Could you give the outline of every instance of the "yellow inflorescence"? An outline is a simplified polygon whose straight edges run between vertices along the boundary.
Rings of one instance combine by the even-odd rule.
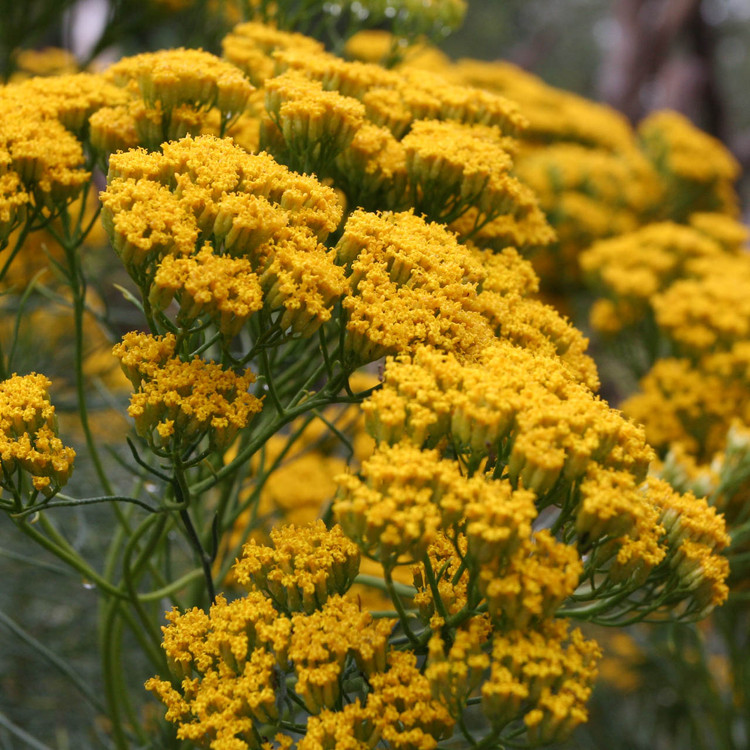
[[[253,88],[238,68],[202,50],[175,49],[137,55],[124,58],[107,69],[107,78],[123,88],[131,81],[136,83],[144,100],[153,107],[158,102],[165,111],[187,103],[197,108],[216,106],[225,116],[230,117],[243,111]]]
[[[578,725],[587,720],[586,701],[597,673],[596,664],[601,652],[595,642],[585,640],[578,629],[569,633],[567,622],[558,620],[549,623],[539,632],[526,633],[518,630],[494,637],[492,643],[492,662],[490,678],[482,687],[485,712],[490,722],[501,725],[521,711],[531,739],[536,742],[548,743],[565,737]]]
[[[57,423],[54,406],[49,401],[48,388],[52,383],[43,375],[33,373],[25,376],[14,375],[0,383],[0,459],[2,463],[2,485],[6,488],[21,489],[16,485],[20,479],[16,474],[17,470],[30,476],[34,490],[43,492],[46,496],[55,492],[66,483],[72,474],[75,451],[62,443],[57,433]]]
[[[635,134],[623,118],[502,64],[451,63],[425,48],[398,69],[341,61],[312,39],[247,22],[223,40],[228,63],[200,50],[174,50],[125,58],[103,78],[80,78],[81,101],[67,102],[71,81],[62,81],[27,128],[13,118],[0,126],[0,240],[8,237],[40,203],[68,200],[87,179],[79,139],[88,121],[93,147],[111,155],[102,216],[113,246],[141,291],[149,325],[164,336],[130,332],[114,350],[135,389],[128,412],[156,455],[178,457],[199,446],[224,451],[263,405],[249,390],[256,377],[201,358],[207,350],[238,366],[258,352],[275,411],[262,415],[264,445],[237,486],[236,515],[251,526],[233,529],[231,546],[251,537],[230,575],[248,592],[231,602],[219,595],[209,610],[171,611],[162,641],[173,682],[154,677],[147,685],[163,703],[180,739],[218,750],[294,746],[302,749],[375,747],[432,750],[466,724],[468,704],[480,703],[493,741],[519,729],[533,745],[560,741],[584,721],[600,649],[561,618],[573,616],[613,625],[648,616],[702,617],[727,599],[729,538],[723,517],[704,501],[647,474],[655,452],[676,445],[692,459],[706,461],[722,446],[733,409],[750,420],[750,400],[745,396],[750,349],[750,274],[741,249],[747,235],[733,218],[735,164],[722,149],[675,116],[654,115]],[[580,256],[582,275],[600,294],[591,319],[599,332],[643,332],[643,371],[669,346],[623,410],[645,424],[640,427],[596,395],[600,380],[583,335],[563,314],[534,297],[541,283],[522,251],[543,249],[535,261],[562,290],[581,282],[578,268],[552,278]],[[332,412],[334,400],[358,401],[347,376],[385,356],[382,382],[358,409]],[[368,612],[352,591],[362,554],[370,564],[356,582],[381,588],[396,611]],[[287,400],[297,358],[306,366],[319,351],[306,338],[319,331],[322,362],[297,395]],[[19,444],[34,431],[38,450],[63,451],[42,409],[42,421],[13,436]],[[461,4],[406,1],[404,13],[444,22]],[[338,419],[358,421],[363,413],[373,440],[350,439]],[[322,511],[326,521],[268,528],[280,514],[306,522]],[[296,419],[308,400],[320,423],[310,427]],[[245,136],[251,154],[225,135],[234,126]],[[681,201],[693,189],[702,192],[685,214]],[[354,461],[347,464],[331,433],[343,441]],[[44,490],[52,475],[39,472],[33,486]],[[220,471],[228,474],[239,461],[227,456]]]
[[[264,592],[273,600],[276,606],[284,611],[303,611],[309,614],[322,606],[333,593],[343,594],[349,589],[357,573],[359,562],[359,549],[336,527],[329,532],[321,520],[309,526],[297,528],[293,525],[273,529],[270,534],[273,547],[261,546],[252,541],[244,547],[242,557],[233,568],[237,582],[249,588],[255,588]]]
[[[281,309],[281,326],[309,336],[331,317],[331,309],[347,289],[344,272],[334,261],[334,255],[320,243],[338,226],[342,210],[333,191],[311,177],[294,174],[265,154],[249,155],[226,139],[204,136],[164,144],[161,152],[148,153],[137,149],[111,157],[108,189],[102,193],[103,221],[120,256],[139,284],[147,284],[149,298],[156,309],[165,309],[175,293],[180,303],[180,323],[188,325],[199,316],[209,315],[227,337],[236,335],[250,316],[264,305],[271,311]],[[198,252],[199,236],[210,238]],[[218,159],[222,170],[214,168]]]
[[[197,358],[184,362],[175,357],[164,356],[169,352],[171,339],[153,341],[146,335],[130,334],[112,352],[122,361],[124,370],[136,387],[128,412],[134,419],[139,434],[150,439],[157,445],[186,446],[207,434],[215,447],[226,447],[236,435],[262,407],[261,401],[247,391],[256,378],[248,369],[241,377],[213,363]],[[162,351],[163,360],[157,364],[146,358],[154,348]]]
[[[679,199],[680,191],[687,191],[692,199],[689,203],[690,211],[716,211],[731,215],[736,214],[738,210],[733,185],[741,170],[733,156],[719,141],[695,127],[685,116],[673,111],[659,111],[650,115],[639,125],[638,132],[645,151],[665,177],[675,198]]]

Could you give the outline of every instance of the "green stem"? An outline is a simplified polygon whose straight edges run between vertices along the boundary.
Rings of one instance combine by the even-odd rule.
[[[84,579],[92,583],[103,592],[120,599],[125,597],[122,591],[114,586],[90,567],[68,544],[62,545],[54,541],[35,529],[26,520],[22,520],[16,524],[19,529],[41,546],[49,551],[69,566],[78,571]],[[46,520],[43,515],[40,517],[43,523]]]
[[[70,680],[78,690],[97,712],[105,714],[105,706],[87,684],[72,669],[68,664],[42,643],[28,633],[11,618],[0,610],[0,621],[17,636],[37,652],[55,668]]]
[[[399,618],[402,628],[412,647],[420,650],[421,646],[420,639],[413,632],[409,624],[409,617],[397,592],[392,577],[392,571],[390,567],[384,565],[384,572],[386,587],[397,612],[398,612]]]

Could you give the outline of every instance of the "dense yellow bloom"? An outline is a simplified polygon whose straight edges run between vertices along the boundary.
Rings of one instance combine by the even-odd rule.
[[[664,480],[648,479],[649,498],[661,512],[660,522],[666,532],[666,536],[671,552],[669,563],[677,575],[680,585],[686,589],[694,600],[697,612],[702,616],[725,601],[729,592],[726,582],[729,572],[729,562],[722,552],[729,546],[731,539],[726,530],[724,517],[702,498],[697,498],[690,492],[683,494],[677,492]]]
[[[500,728],[523,713],[531,741],[546,743],[563,739],[579,724],[588,720],[585,705],[597,672],[596,665],[601,653],[596,642],[585,640],[579,630],[570,631],[566,620],[548,621],[537,631],[526,632],[515,630],[494,636],[492,642],[492,663],[490,677],[482,686],[483,711],[493,725]]]
[[[16,110],[12,115],[4,118],[0,124],[0,164],[4,173],[8,168],[17,174],[25,189],[34,196],[34,201],[51,207],[75,197],[90,178],[90,173],[81,168],[85,162],[82,146],[72,133],[58,120],[27,117],[22,111]],[[16,184],[10,186],[12,192],[16,192]]]
[[[552,617],[564,600],[574,592],[578,585],[583,568],[578,551],[574,547],[557,541],[547,530],[543,529],[533,534],[512,556],[507,567],[501,569],[490,566],[481,569],[479,575],[479,589],[487,601],[489,614],[506,628],[523,630],[531,625],[536,625]]]
[[[18,486],[15,474],[17,469],[30,475],[34,489],[49,494],[58,491],[68,480],[72,473],[75,451],[62,443],[57,433],[57,423],[54,406],[49,401],[48,389],[51,383],[44,375],[32,373],[24,376],[14,375],[0,383],[0,459],[2,463],[2,484],[5,488]]]
[[[353,98],[343,96],[337,92],[325,90],[319,81],[312,80],[295,71],[290,71],[265,82],[265,106],[269,116],[280,132],[284,140],[286,157],[291,166],[305,165],[300,171],[310,172],[326,169],[329,162],[351,143],[357,129],[362,125],[365,111],[363,105]]]
[[[487,322],[471,308],[476,295],[475,280],[481,277],[481,268],[475,256],[441,225],[429,224],[411,213],[379,214],[356,211],[349,218],[337,247],[339,263],[351,264],[350,291],[342,303],[347,315],[347,345],[364,363],[388,354],[412,350],[423,342],[448,351],[468,352],[490,340],[491,334]]]
[[[407,651],[391,651],[389,655],[389,670],[369,677],[372,691],[368,697],[368,706],[378,718],[377,723],[382,730],[381,737],[392,748],[400,750],[432,750],[437,747],[438,741],[451,735],[454,722],[447,707],[440,701],[433,698],[429,680],[417,667],[415,655]]]
[[[511,156],[504,148],[499,131],[480,125],[471,125],[433,120],[421,120],[414,123],[410,131],[401,141],[405,150],[407,167],[415,210],[426,214],[428,218],[448,223],[464,213],[472,205],[480,210],[479,224],[488,222],[502,214],[513,214],[530,202],[528,197],[523,197],[525,188],[508,173],[512,166]]]
[[[0,100],[5,108],[14,113],[4,122],[11,122],[17,118],[24,121],[32,120],[49,122],[57,121],[70,131],[80,134],[86,125],[90,115],[101,107],[122,104],[127,100],[127,95],[117,87],[108,82],[104,75],[87,73],[76,73],[45,78],[31,78],[20,83],[3,87],[0,91]]]
[[[618,537],[630,534],[643,511],[644,499],[637,487],[635,479],[630,473],[593,467],[588,471],[580,486],[581,500],[576,519],[576,529],[579,539],[579,544],[586,547],[603,537]]]
[[[57,47],[47,47],[42,49],[25,49],[16,52],[15,57],[16,72],[11,75],[10,82],[16,82],[31,76],[57,76],[76,72],[78,68],[76,58],[70,51]]]
[[[356,132],[351,142],[335,159],[336,184],[340,185],[354,205],[369,209],[399,209],[404,204],[407,179],[407,168],[406,154],[403,146],[387,128],[365,122]]]
[[[452,516],[461,496],[456,496],[452,486],[461,479],[457,464],[439,458],[437,451],[422,451],[407,444],[402,444],[376,452],[361,468],[364,481],[350,474],[339,476],[337,480],[342,490],[341,495],[334,504],[334,514],[347,535],[356,541],[364,553],[375,558],[385,565],[393,565],[401,555],[408,553],[418,559],[435,538],[443,522],[441,510]]]
[[[421,348],[410,358],[403,357],[386,363],[384,389],[373,394],[363,406],[370,432],[379,440],[393,443],[407,437],[418,445],[435,444],[444,436],[450,436],[455,447],[476,456],[498,455],[506,462],[509,478],[541,493],[549,491],[557,481],[571,481],[583,475],[588,465],[594,462],[631,472],[638,478],[643,478],[653,454],[645,442],[643,432],[576,381],[563,361],[533,353],[507,342],[497,341],[493,346],[485,349],[475,362],[460,363],[452,356]]]
[[[725,254],[720,245],[698,230],[668,222],[661,222],[648,225],[634,232],[597,242],[580,256],[581,268],[593,286],[604,293],[613,306],[612,314],[621,320],[620,327],[637,324],[647,315],[652,297],[668,288],[674,280],[685,275],[686,268],[692,259],[703,258],[714,260]],[[591,322],[601,324],[597,318]]]
[[[408,67],[398,72],[383,70],[380,66],[361,62],[346,62],[330,54],[309,54],[292,50],[275,53],[281,70],[293,69],[321,82],[325,90],[337,90],[341,95],[357,98],[365,104],[368,118],[377,125],[389,127],[398,139],[403,135],[413,120],[433,119],[450,120],[472,125],[497,126],[504,135],[515,136],[526,127],[527,121],[515,102],[495,94],[466,86],[455,86],[439,75]]]
[[[680,278],[651,300],[658,326],[686,353],[697,356],[731,348],[734,342],[750,340],[750,259],[744,254],[735,256],[728,253],[718,257],[702,258],[686,263],[685,274],[687,278]]]
[[[733,156],[721,142],[697,128],[683,115],[673,111],[664,111],[652,113],[639,124],[638,131],[644,151],[663,175],[670,188],[670,196],[674,204],[670,214],[677,220],[684,218],[685,212],[712,211],[733,215],[737,213],[737,199],[733,185],[739,174],[740,168]]]
[[[280,323],[283,329],[289,328],[304,336],[309,336],[330,319],[334,305],[344,294],[348,288],[343,269],[335,263],[335,251],[329,251],[312,235],[299,228],[279,237],[270,247],[270,256],[260,277],[260,283],[264,291],[264,302],[271,309],[284,308]]]
[[[308,614],[300,612],[288,617],[278,612],[267,592],[254,589],[255,582],[263,587],[293,563],[298,564],[296,583],[303,583],[302,568],[311,573],[321,563],[335,579],[335,587],[345,589],[353,576],[352,563],[357,550],[336,531],[327,532],[321,523],[305,530],[290,528],[275,535],[276,546],[261,577],[256,569],[258,547],[250,544],[244,549],[249,556],[238,561],[236,574],[252,589],[244,597],[230,602],[220,595],[207,613],[195,607],[181,615],[176,609],[166,615],[170,625],[163,628],[163,645],[170,668],[178,682],[172,684],[154,677],[145,684],[167,707],[166,719],[178,725],[177,737],[204,743],[212,748],[233,747],[239,750],[259,746],[258,726],[278,719],[275,684],[293,670],[295,691],[314,715],[336,706],[345,665],[350,658],[370,678],[387,670],[386,645],[394,623],[384,619],[375,621],[353,601],[336,594]],[[340,551],[345,557],[339,560],[314,559],[331,552],[334,558]],[[387,724],[397,720],[381,711],[376,715]]]
[[[478,564],[508,559],[531,533],[531,522],[536,515],[533,493],[521,490],[513,491],[507,481],[462,476],[457,463],[440,457],[436,450],[422,451],[407,442],[391,446],[381,446],[362,466],[362,480],[350,474],[336,478],[342,490],[334,505],[334,511],[346,533],[356,541],[366,553],[386,565],[392,564],[406,553],[418,560],[436,539],[440,530],[448,532],[452,526],[465,523],[468,553]]]
[[[281,326],[309,336],[331,317],[331,310],[347,288],[343,269],[335,263],[335,256],[321,244],[340,222],[341,208],[333,190],[320,184],[315,178],[294,174],[265,154],[249,155],[228,139],[202,136],[164,144],[161,152],[149,153],[139,149],[111,156],[108,189],[102,193],[103,221],[119,254],[139,284],[154,284],[148,292],[155,307],[163,310],[177,292],[181,306],[180,323],[187,324],[203,313],[213,316],[225,336],[235,335],[250,315],[261,308],[259,289],[263,292],[262,303],[270,310],[282,309]],[[196,255],[200,233],[210,239]]]
[[[517,172],[520,178],[533,189],[557,234],[557,243],[534,257],[535,266],[547,285],[554,288],[578,282],[578,254],[596,240],[633,231],[654,213],[662,197],[663,187],[653,167],[643,155],[634,148],[613,153],[603,148],[589,148],[581,145],[562,142],[534,149],[522,154],[517,161]]]
[[[135,389],[139,389],[144,379],[150,379],[174,356],[176,343],[175,335],[169,333],[162,337],[134,331],[125,334],[120,343],[113,348],[113,355],[119,359],[123,372],[130,381]]]
[[[428,665],[424,674],[430,682],[433,697],[440,700],[447,706],[453,717],[457,719],[462,716],[468,698],[482,683],[486,669],[490,667],[490,657],[481,650],[489,635],[490,624],[486,618],[477,618],[470,621],[468,626],[457,631],[452,643],[447,644],[439,634],[433,634],[428,645]]]
[[[529,122],[523,133],[523,138],[534,143],[567,142],[616,151],[632,148],[634,141],[632,131],[625,117],[614,109],[544,83],[540,78],[510,63],[502,61],[488,62],[467,59],[459,61],[450,70],[455,79],[469,85],[500,93],[519,104],[522,112]]]
[[[353,655],[360,669],[372,679],[386,668],[387,641],[394,623],[386,619],[374,620],[354,600],[336,595],[329,598],[322,608],[308,615],[300,612],[291,616],[292,631],[288,656],[293,663],[297,679],[295,690],[303,699],[310,713],[317,714],[324,708],[334,708],[339,699],[341,686],[340,682],[348,653]]]
[[[174,346],[174,338],[150,341],[151,337],[131,333],[112,351],[123,363],[123,369],[136,387],[128,412],[134,419],[138,433],[157,444],[186,447],[204,435],[209,435],[212,445],[219,447],[228,445],[234,437],[262,407],[261,401],[247,391],[256,378],[248,369],[241,377],[215,363],[196,358],[186,362],[168,356],[169,349]],[[159,350],[161,360],[157,364],[147,359],[149,352]]]
[[[750,229],[740,221],[724,214],[713,212],[693,212],[689,217],[689,225],[719,243],[729,253],[735,254],[747,245],[750,235]]]
[[[303,611],[309,614],[323,605],[333,593],[343,594],[349,589],[358,570],[359,554],[356,545],[343,536],[339,526],[328,531],[321,520],[304,527],[289,525],[273,529],[270,534],[272,547],[259,545],[252,541],[244,547],[242,557],[233,568],[236,581],[249,589],[254,588],[265,592],[282,611]]]
[[[497,337],[530,351],[553,359],[558,358],[567,366],[575,379],[585,384],[594,391],[598,390],[599,379],[595,363],[586,352],[589,342],[577,328],[554,308],[537,299],[525,297],[513,292],[503,293],[494,292],[484,286],[476,300],[475,307],[490,323]]]
[[[323,44],[306,35],[279,30],[265,24],[254,22],[248,22],[237,25],[222,41],[223,56],[243,71],[255,85],[262,85],[264,81],[274,75],[275,69],[273,54],[277,50],[281,51],[291,49],[298,53],[318,54],[324,51]]]
[[[257,275],[252,272],[250,262],[246,259],[214,255],[208,242],[197,255],[187,258],[165,257],[159,265],[150,294],[150,302],[156,310],[166,309],[176,293],[180,307],[178,315],[181,324],[188,328],[200,315],[207,315],[214,319],[223,335],[229,338],[237,334],[251,315],[261,309],[263,304],[262,292]]]
[[[290,621],[279,617],[268,599],[258,592],[251,592],[247,596],[229,603],[220,595],[207,614],[197,607],[182,614],[175,610],[166,614],[170,625],[162,628],[164,635],[163,645],[170,667],[178,680],[178,690],[169,682],[153,678],[147,681],[146,688],[154,692],[167,707],[166,719],[178,724],[177,737],[200,742],[228,740],[238,736],[247,738],[254,747],[253,738],[258,736],[254,725],[276,719],[275,692],[272,685],[276,663],[285,664],[290,634]],[[250,746],[244,742],[236,747],[245,748]]]
[[[111,66],[106,73],[107,78],[120,86],[125,86],[131,81],[136,81],[145,102],[152,106],[158,102],[164,110],[170,110],[183,104],[188,104],[197,109],[216,106],[227,119],[243,112],[253,87],[238,68],[202,50],[175,49],[143,54],[124,58]]]
[[[750,402],[744,382],[711,371],[697,368],[687,359],[665,358],[659,360],[640,383],[640,391],[627,399],[622,406],[625,413],[644,425],[648,442],[658,450],[665,451],[672,443],[679,443],[691,454],[705,462],[723,447],[728,427],[736,417],[746,423],[750,420]]]
[[[193,253],[198,239],[198,229],[195,219],[168,188],[156,182],[129,178],[115,178],[109,182],[107,190],[101,194],[102,209],[102,223],[110,236],[114,248],[127,268],[137,269],[154,263],[167,254],[187,256]]]

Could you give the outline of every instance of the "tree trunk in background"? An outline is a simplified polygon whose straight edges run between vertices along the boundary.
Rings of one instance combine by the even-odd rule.
[[[670,108],[683,112],[700,126],[722,139],[726,138],[722,99],[716,83],[714,56],[715,50],[715,30],[705,20],[700,11],[701,0],[616,0],[613,13],[617,29],[612,45],[602,64],[601,92],[603,99],[622,112],[635,123],[653,109]]]

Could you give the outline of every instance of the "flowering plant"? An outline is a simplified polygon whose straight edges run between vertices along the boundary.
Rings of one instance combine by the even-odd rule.
[[[75,569],[99,594],[100,645],[108,739],[113,747],[300,748],[525,747],[560,742],[584,722],[602,651],[586,627],[691,622],[705,618],[729,598],[730,564],[746,531],[747,453],[730,411],[704,388],[706,377],[734,391],[746,417],[746,296],[725,282],[748,277],[732,186],[736,166],[722,148],[673,114],[654,115],[635,133],[612,111],[554,90],[504,64],[450,63],[425,49],[394,68],[344,59],[289,27],[309,30],[296,3],[260,4],[223,39],[224,58],[186,47],[125,57],[102,72],[29,79],[0,89],[10,115],[0,123],[0,275],[18,319],[0,358],[2,507],[19,531]],[[28,300],[42,294],[71,307],[75,397],[84,455],[101,494],[81,498],[72,471],[76,453],[60,435],[46,375],[17,373],[16,342]],[[596,292],[592,326],[628,350],[620,363],[644,380],[619,411],[598,394],[601,378],[580,329],[538,295],[539,288],[576,295],[585,282]],[[443,2],[346,4],[347,19],[395,19],[392,51],[408,38],[454,25],[462,5]],[[68,538],[59,508],[86,509],[105,505],[115,526],[100,564],[89,559]],[[102,390],[133,428],[108,455],[95,428],[91,373],[98,365]],[[127,330],[98,308],[93,280],[115,287],[107,267],[90,268],[98,244],[118,266],[118,287],[130,306]],[[21,267],[45,236],[54,281]],[[125,659],[130,647],[152,698],[129,687]],[[108,339],[124,381],[89,346]],[[382,46],[382,36],[355,37],[352,51]],[[708,479],[700,471],[717,451],[725,451]]]

